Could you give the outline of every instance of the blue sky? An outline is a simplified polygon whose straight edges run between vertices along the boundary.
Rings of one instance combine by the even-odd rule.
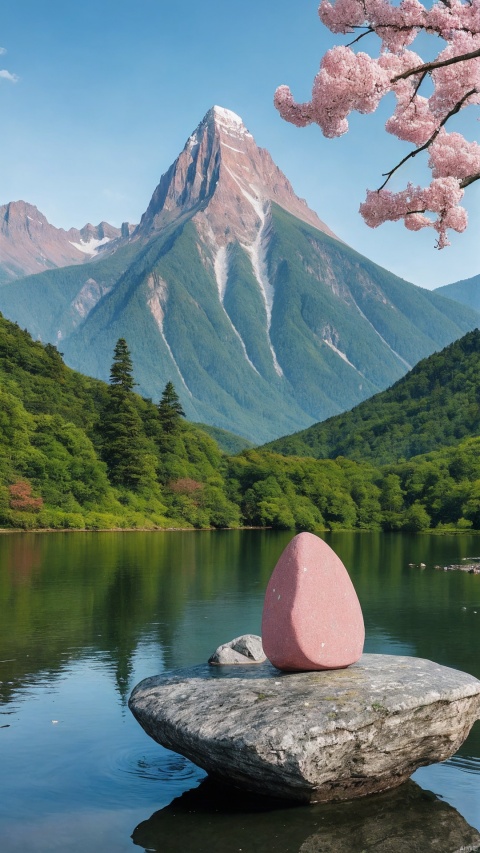
[[[0,204],[21,199],[36,205],[54,226],[67,228],[105,220],[117,225],[123,221],[138,222],[160,177],[177,156],[191,132],[214,103],[238,112],[260,146],[267,147],[298,193],[343,240],[378,263],[411,282],[431,288],[480,273],[480,186],[474,185],[466,194],[471,226],[463,235],[452,235],[452,246],[440,252],[434,249],[434,231],[411,234],[399,224],[389,224],[375,230],[367,229],[357,211],[367,188],[377,188],[382,173],[395,164],[406,151],[399,142],[382,131],[389,105],[373,116],[353,116],[350,133],[338,140],[325,140],[316,126],[300,130],[281,121],[271,102],[277,85],[288,82],[298,100],[308,99],[321,55],[335,39],[318,21],[316,0],[176,0],[84,0],[79,4],[66,0],[9,0],[0,11],[0,68],[19,78],[15,83],[0,74]],[[478,113],[461,119],[470,139],[478,138]],[[407,173],[405,169],[397,185],[426,176],[418,164]]]

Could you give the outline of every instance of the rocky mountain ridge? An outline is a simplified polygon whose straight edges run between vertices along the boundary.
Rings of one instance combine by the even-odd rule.
[[[128,223],[124,223],[121,228],[117,228],[106,222],[102,222],[95,226],[88,223],[81,229],[72,228],[67,231],[50,224],[45,216],[33,205],[21,200],[11,202],[0,206],[0,283],[4,283],[26,275],[39,273],[43,270],[83,263],[99,255],[108,245],[110,249],[120,238],[129,236],[133,229]]]

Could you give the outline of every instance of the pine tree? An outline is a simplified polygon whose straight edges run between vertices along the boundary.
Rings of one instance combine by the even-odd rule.
[[[110,372],[110,385],[107,405],[104,411],[100,427],[103,447],[102,456],[107,465],[110,481],[116,485],[134,488],[138,486],[145,472],[146,439],[141,419],[135,405],[135,398],[132,392],[134,384],[132,373],[132,361],[125,339],[120,338],[115,346],[113,363]]]
[[[110,479],[113,484],[133,488],[139,485],[145,470],[144,458],[145,454],[145,437],[141,420],[133,402],[128,396],[114,393],[110,395],[110,404],[104,414],[102,425],[103,458],[107,465]]]
[[[181,405],[179,397],[175,390],[173,383],[170,380],[166,385],[160,401],[158,405],[159,418],[162,430],[164,434],[171,435],[177,431],[181,417],[185,417],[185,413]]]
[[[125,338],[119,338],[114,349],[114,357],[110,372],[110,381],[111,385],[126,392],[132,391],[135,384],[132,373],[133,367],[131,356]]]

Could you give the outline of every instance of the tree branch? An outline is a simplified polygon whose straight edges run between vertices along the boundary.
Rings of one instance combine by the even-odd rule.
[[[450,66],[450,65],[480,57],[480,47],[474,51],[443,60],[437,60],[417,66],[393,77],[391,81],[392,84],[401,80],[406,79],[417,74],[429,73],[437,68]]]
[[[353,45],[358,42],[367,35],[368,35],[374,32],[374,29],[370,27],[364,29],[366,30],[359,35],[345,46],[350,47]]]
[[[474,182],[480,179],[480,173],[479,173],[472,175],[465,178],[460,182],[460,188],[464,189],[465,188]]]
[[[426,71],[421,74],[419,79],[415,86],[414,91],[410,100],[411,104],[418,93],[418,92],[428,72]]]

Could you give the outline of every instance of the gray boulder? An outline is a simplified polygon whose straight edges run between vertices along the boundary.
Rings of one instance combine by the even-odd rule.
[[[208,661],[209,664],[225,665],[232,664],[250,664],[263,662],[267,659],[263,649],[261,637],[251,634],[247,634],[236,638],[218,647]]]
[[[467,674],[421,659],[399,656],[366,654],[348,669],[299,673],[281,673],[270,664],[226,669],[202,665],[145,679],[133,690],[128,707],[148,734],[160,744],[182,754],[216,777],[250,791],[302,801],[319,802],[348,799],[395,787],[408,778],[419,766],[443,761],[457,751],[480,712],[480,681]]]

